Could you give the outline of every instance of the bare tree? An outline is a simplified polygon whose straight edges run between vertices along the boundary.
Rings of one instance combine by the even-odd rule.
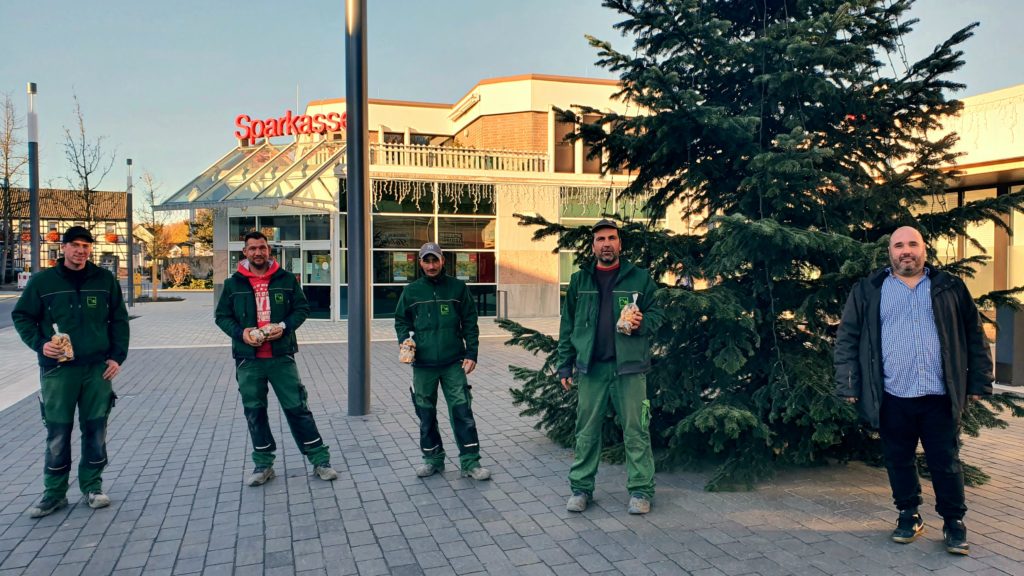
[[[13,221],[21,212],[27,203],[27,195],[13,192],[18,186],[21,175],[27,163],[27,157],[19,152],[24,144],[18,133],[25,127],[19,122],[14,103],[9,94],[5,94],[0,115],[0,229],[0,238],[3,244],[0,254],[0,284],[7,283],[7,262],[13,262],[14,247],[18,231],[14,229]]]
[[[113,168],[117,151],[109,153],[104,150],[105,137],[101,136],[94,139],[88,139],[83,113],[77,95],[73,95],[74,107],[77,124],[74,130],[64,127],[65,139],[63,144],[66,157],[72,172],[72,177],[66,179],[69,188],[73,193],[73,204],[70,208],[76,217],[85,222],[85,226],[95,235],[95,227],[97,223],[97,207],[98,199],[96,192],[103,180]]]
[[[151,260],[152,301],[157,301],[159,281],[158,276],[159,260],[168,257],[172,244],[168,225],[169,213],[156,210],[159,203],[157,196],[158,184],[151,173],[144,170],[140,178],[141,186],[141,204],[135,211],[135,219],[146,231],[143,245],[147,255]]]

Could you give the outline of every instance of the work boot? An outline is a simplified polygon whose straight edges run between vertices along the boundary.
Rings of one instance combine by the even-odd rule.
[[[478,481],[489,480],[491,476],[490,470],[481,466],[467,470],[461,470],[461,477],[465,478],[468,477]]]
[[[41,518],[53,513],[67,505],[68,502],[66,498],[56,498],[44,497],[38,504],[28,509],[27,514],[32,518]]]
[[[924,526],[923,519],[916,509],[901,510],[897,523],[897,526],[892,533],[891,538],[894,542],[905,544],[911,543],[923,532]]]
[[[651,508],[651,503],[647,496],[639,493],[635,493],[631,495],[628,507],[628,513],[636,515],[645,514],[649,513]]]
[[[591,496],[585,492],[579,491],[575,491],[569,499],[566,506],[566,510],[570,512],[582,512],[586,510]]]
[[[110,505],[111,499],[105,494],[99,491],[95,492],[90,492],[86,495],[88,506],[93,509],[97,509],[106,507]]]
[[[443,466],[439,466],[429,463],[423,463],[415,467],[415,472],[418,477],[423,478],[431,476],[436,473],[443,471]]]
[[[249,486],[258,486],[264,484],[275,477],[274,469],[270,466],[256,466],[251,475],[247,478],[246,483]]]
[[[965,555],[969,555],[969,545],[967,541],[967,530],[962,520],[958,519],[954,520],[945,520],[943,530],[943,539],[947,552],[952,554]]]
[[[315,474],[322,480],[327,481],[332,481],[338,478],[338,474],[332,467],[330,463],[325,463],[320,465],[315,465],[314,470]]]

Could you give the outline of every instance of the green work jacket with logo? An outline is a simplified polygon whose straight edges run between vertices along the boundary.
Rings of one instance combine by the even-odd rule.
[[[412,330],[416,348],[414,367],[443,367],[464,359],[477,360],[479,341],[478,314],[475,301],[466,283],[442,273],[436,278],[422,277],[407,285],[400,296],[395,311],[395,328],[399,342],[404,341]]]
[[[216,324],[232,338],[232,354],[234,358],[255,358],[257,349],[245,343],[242,337],[243,329],[257,327],[257,317],[255,295],[249,280],[239,272],[235,272],[225,282],[215,313]],[[271,349],[274,357],[295,354],[298,350],[295,332],[309,315],[309,305],[300,285],[292,273],[280,268],[271,276],[268,288],[268,294],[270,299],[271,323],[285,322],[285,328],[282,337],[271,342]]]
[[[82,285],[78,288],[67,274],[63,257],[55,265],[32,276],[12,312],[13,323],[24,343],[37,352],[39,365],[45,368],[57,366],[59,361],[42,355],[43,346],[54,334],[53,324],[57,324],[60,331],[69,335],[75,356],[70,363],[75,365],[101,363],[111,359],[122,365],[128,355],[129,337],[129,320],[120,285],[109,272],[87,261]]]
[[[617,322],[623,307],[632,302],[633,294],[638,294],[637,304],[643,315],[640,329],[627,336],[616,331],[614,335],[617,374],[621,375],[643,373],[649,370],[651,362],[651,339],[665,319],[657,298],[658,287],[647,272],[625,261],[620,261],[620,268],[613,287],[613,304],[611,312],[615,315],[613,322]],[[565,298],[561,314],[558,348],[559,378],[571,377],[574,369],[583,374],[588,372],[592,360],[598,312],[600,308],[599,288],[594,276],[596,265],[592,264],[572,274]]]

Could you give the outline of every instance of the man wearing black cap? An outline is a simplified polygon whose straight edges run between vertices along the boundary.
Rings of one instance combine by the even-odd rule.
[[[459,451],[462,476],[482,481],[490,478],[490,471],[480,465],[479,440],[471,406],[471,395],[467,377],[476,367],[479,337],[476,304],[465,282],[445,274],[443,252],[438,244],[429,241],[419,250],[419,265],[424,275],[405,287],[397,303],[395,314],[395,326],[399,344],[411,336],[416,344],[413,365],[413,387],[411,391],[415,410],[420,420],[420,441],[424,462],[415,468],[418,477],[427,477],[444,470],[445,454],[439,431],[436,410],[438,383],[444,394]]]
[[[654,492],[654,463],[649,431],[650,405],[647,395],[645,374],[650,368],[651,338],[664,319],[655,297],[658,287],[647,273],[628,262],[620,261],[621,242],[617,225],[611,220],[601,220],[592,227],[595,262],[572,274],[562,309],[558,347],[558,370],[562,386],[567,391],[575,383],[578,389],[575,454],[569,477],[572,494],[567,503],[567,511],[584,512],[592,498],[602,446],[602,429],[609,400],[623,429],[627,475],[627,489],[630,494],[628,512],[633,514],[649,513]],[[634,303],[638,307],[623,315],[623,309]],[[630,326],[617,329],[616,323],[620,319]]]
[[[63,234],[62,256],[55,266],[32,276],[12,313],[14,324],[22,340],[37,353],[41,374],[40,403],[47,434],[44,473],[44,492],[40,502],[27,511],[33,519],[46,516],[65,506],[71,465],[71,439],[76,405],[81,425],[81,457],[78,470],[79,486],[91,509],[110,505],[110,498],[103,493],[101,473],[107,463],[106,434],[108,416],[116,398],[111,381],[119,372],[128,352],[129,338],[128,316],[119,284],[111,273],[93,264],[90,257],[94,240],[87,229],[74,225]]]

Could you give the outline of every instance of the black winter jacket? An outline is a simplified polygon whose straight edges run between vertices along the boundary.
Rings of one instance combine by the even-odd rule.
[[[958,422],[968,395],[986,395],[992,393],[993,367],[988,344],[983,333],[977,308],[968,290],[961,279],[941,271],[930,272],[932,306],[939,338],[944,384],[950,397],[954,417]],[[834,355],[836,375],[836,392],[839,396],[859,398],[857,405],[861,417],[873,428],[878,428],[880,407],[884,391],[884,373],[882,364],[880,307],[882,285],[889,272],[887,268],[875,272],[857,283],[847,300],[837,335]]]

